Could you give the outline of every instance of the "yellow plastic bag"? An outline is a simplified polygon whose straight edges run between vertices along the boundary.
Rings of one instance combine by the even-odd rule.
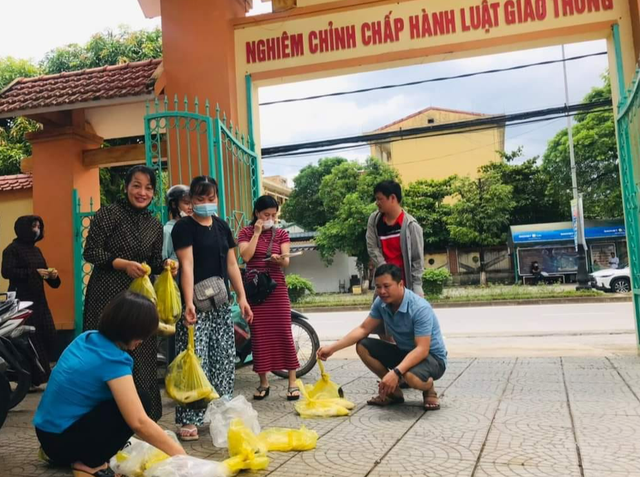
[[[169,458],[169,456],[163,452],[147,443],[134,438],[131,438],[127,446],[110,459],[110,467],[117,473],[131,477],[142,477],[147,469]]]
[[[264,443],[268,451],[277,451],[281,452],[298,451],[306,451],[316,448],[318,437],[317,431],[307,429],[304,425],[299,430],[282,428],[273,428],[263,431],[258,435],[258,439]]]
[[[210,383],[201,366],[200,361],[195,353],[194,332],[194,326],[188,328],[188,344],[187,349],[178,355],[170,365],[165,381],[166,392],[169,397],[180,404],[195,408],[206,407],[207,403],[214,399],[218,399],[219,395]]]
[[[241,419],[234,419],[230,425],[228,433],[228,447],[230,458],[222,463],[227,466],[231,473],[235,474],[242,470],[251,470],[253,471],[266,469],[269,463],[269,459],[266,454],[267,450],[266,443],[257,437],[244,423]]]
[[[305,385],[308,394],[311,398],[318,399],[332,399],[343,398],[344,395],[340,386],[330,380],[330,375],[325,372],[324,363],[320,360],[317,361],[321,374],[321,379],[316,382],[315,385]]]
[[[173,325],[180,318],[182,310],[182,306],[180,294],[178,287],[171,273],[171,267],[168,265],[155,282],[154,287],[157,298],[157,308],[160,320],[169,325]]]
[[[312,397],[307,389],[299,379],[296,383],[300,390],[303,398],[294,405],[295,409],[302,418],[333,417],[344,416],[349,415],[350,410],[356,406],[353,403],[345,399],[337,397],[335,398],[325,398],[322,394],[318,397]]]
[[[159,322],[159,324],[157,332],[160,336],[170,336],[174,335],[176,330],[174,324],[167,324],[163,322]]]
[[[144,296],[150,300],[154,303],[156,303],[157,299],[155,291],[153,286],[148,276],[151,274],[151,268],[145,263],[143,263],[142,266],[145,270],[145,275],[142,277],[133,280],[129,288],[130,291],[137,293]]]

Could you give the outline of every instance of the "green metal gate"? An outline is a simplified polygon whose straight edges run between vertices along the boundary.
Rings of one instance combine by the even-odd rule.
[[[158,190],[163,191],[169,186],[177,184],[188,184],[196,176],[205,174],[215,178],[219,186],[219,216],[228,222],[235,234],[249,222],[254,202],[260,192],[260,176],[258,168],[258,158],[253,149],[253,142],[250,137],[240,133],[216,107],[215,117],[211,117],[209,103],[205,102],[204,113],[200,113],[200,105],[197,98],[191,106],[186,98],[181,103],[176,96],[172,105],[166,97],[163,102],[156,100],[153,104],[153,112],[150,111],[152,105],[147,105],[147,114],[145,118],[145,138],[147,165],[156,170],[159,184]],[[156,206],[160,212],[163,223],[167,221],[167,210],[165,206],[165,193],[157,195]]]
[[[169,186],[180,183],[188,185],[193,177],[204,174],[214,177],[219,185],[219,216],[228,222],[235,236],[251,219],[253,203],[260,193],[260,177],[257,156],[251,136],[242,135],[216,108],[215,117],[211,117],[208,101],[201,115],[198,99],[193,104],[193,112],[188,112],[189,104],[186,99],[182,102],[183,110],[179,110],[179,102],[176,96],[171,110],[168,98],[161,102],[156,99],[152,106],[148,104],[145,119],[145,145],[147,165],[156,171],[158,183],[154,207],[162,224],[167,222],[166,191]],[[93,266],[83,259],[84,245],[94,213],[92,199],[84,211],[76,190],[73,195],[74,257],[74,306],[76,335],[81,332],[85,292]]]
[[[617,126],[620,170],[629,261],[633,294],[633,300],[636,325],[637,343],[640,343],[640,201],[640,87],[639,70],[636,74],[629,89],[625,90],[623,80],[619,83],[620,95],[620,102],[618,107]],[[618,72],[619,78],[623,78],[621,65],[619,65]]]

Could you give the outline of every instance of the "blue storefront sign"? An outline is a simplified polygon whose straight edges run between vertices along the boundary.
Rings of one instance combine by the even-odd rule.
[[[513,242],[517,244],[522,243],[547,242],[560,241],[573,241],[575,236],[573,228],[564,229],[541,231],[531,231],[513,232]],[[587,239],[610,238],[625,237],[626,233],[624,226],[599,226],[586,228],[585,233]]]

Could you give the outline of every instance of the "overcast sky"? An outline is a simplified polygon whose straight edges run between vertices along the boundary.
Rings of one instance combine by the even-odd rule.
[[[555,65],[480,77],[311,101],[260,107],[262,145],[266,146],[337,137],[368,132],[426,107],[433,106],[487,114],[516,112],[565,104],[561,63]],[[0,34],[0,55],[39,60],[51,49],[70,43],[85,43],[93,33],[127,24],[131,29],[153,28],[160,25],[159,19],[145,19],[136,0],[111,0],[107,2],[80,0],[33,0],[17,2],[3,1]],[[560,47],[541,49],[345,76],[260,89],[261,102],[458,74],[561,58]],[[526,157],[543,154],[547,143],[557,131],[566,126],[566,119],[507,128],[506,150],[513,150],[522,144]],[[570,103],[579,102],[591,88],[601,84],[600,77],[607,67],[607,56],[602,56],[568,63]],[[265,159],[263,165],[265,175],[279,174],[292,178],[302,166],[317,160],[317,156]],[[607,50],[605,41],[567,45],[567,57]],[[368,153],[368,147],[338,153],[350,159],[364,159]],[[269,11],[270,5],[255,0],[255,13]]]

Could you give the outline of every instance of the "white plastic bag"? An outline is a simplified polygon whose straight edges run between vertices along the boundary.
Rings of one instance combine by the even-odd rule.
[[[226,448],[228,445],[228,431],[232,420],[237,418],[241,419],[244,423],[254,434],[258,435],[261,431],[257,413],[243,395],[241,395],[229,400],[226,396],[209,404],[205,416],[205,422],[210,422],[210,433],[215,447]]]
[[[146,469],[169,457],[158,449],[147,443],[136,438],[132,437],[124,448],[111,458],[109,464],[111,469],[117,474],[121,474],[128,477],[142,477]],[[176,435],[170,431],[165,431],[172,439],[178,442]]]
[[[231,473],[227,466],[219,462],[207,460],[185,455],[178,455],[170,458],[152,466],[144,472],[144,477],[229,477]]]

